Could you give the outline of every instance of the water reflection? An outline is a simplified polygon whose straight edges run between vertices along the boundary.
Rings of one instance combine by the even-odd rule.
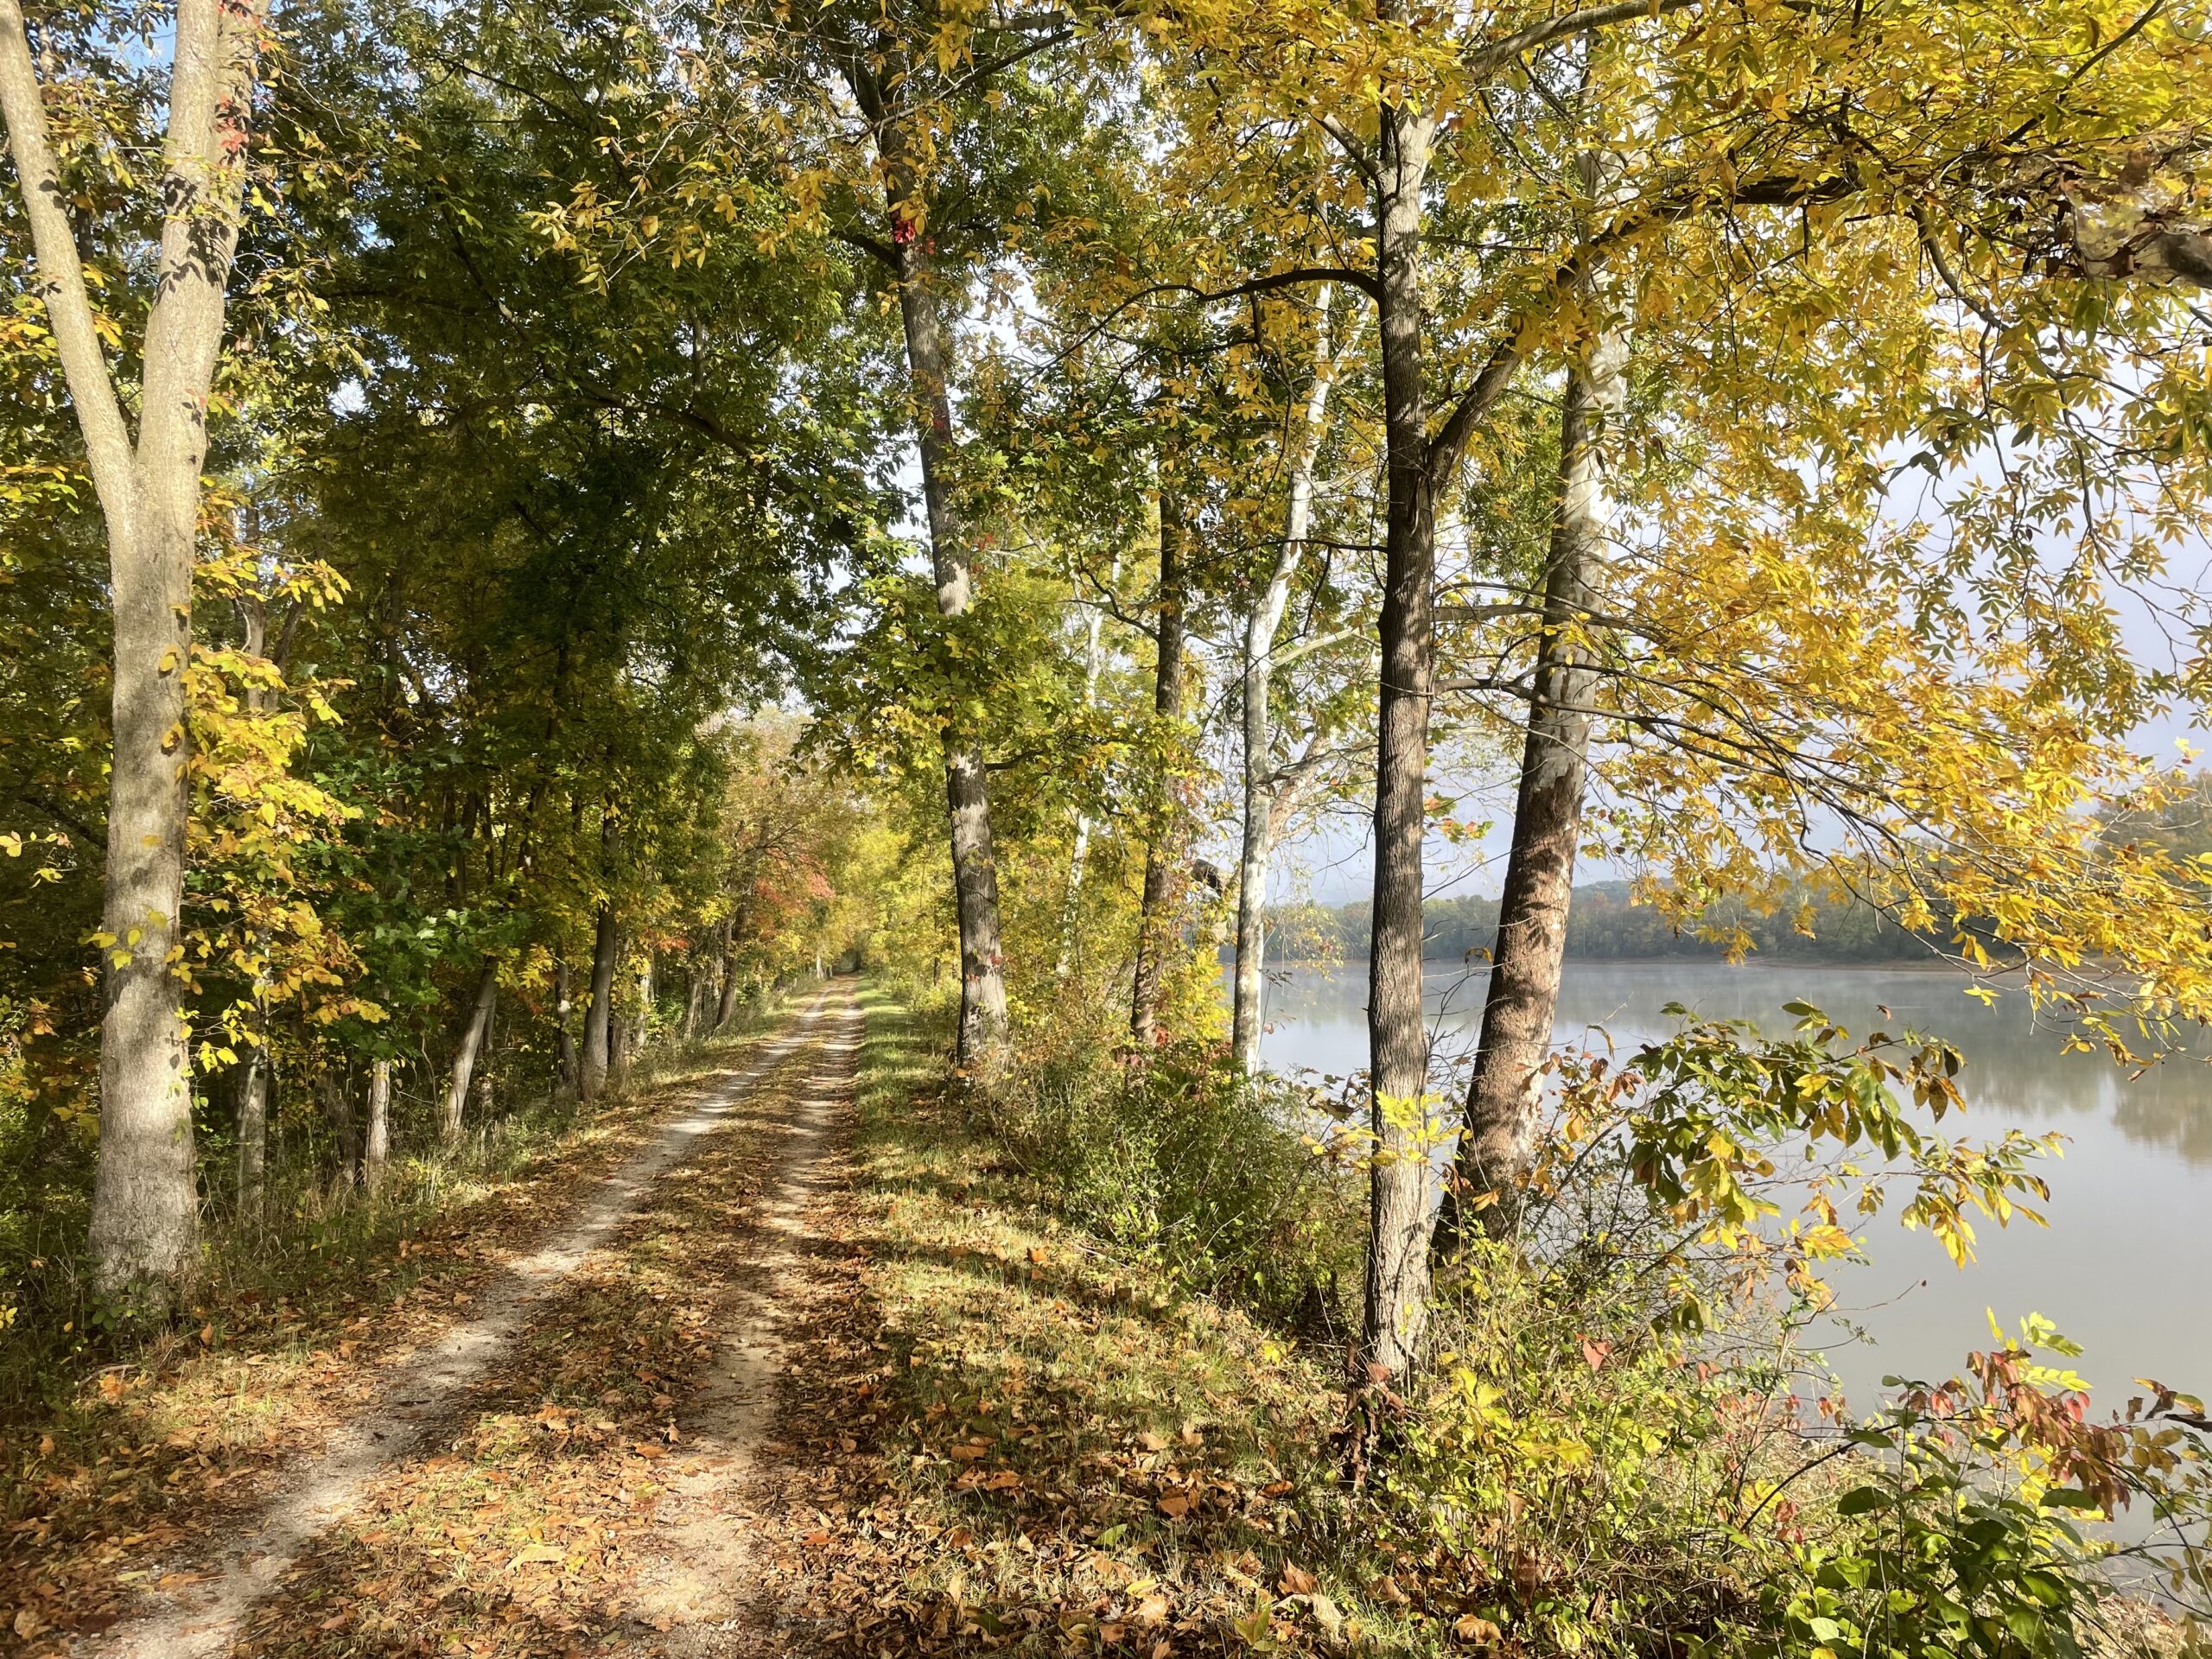
[[[2002,990],[1993,1007],[1966,995],[1969,981],[1946,970],[1670,963],[1571,963],[1563,990],[1558,1030],[1561,1041],[1610,1041],[1624,1052],[1675,1028],[1663,1007],[1679,1001],[1709,1017],[1746,1018],[1778,1034],[1791,1027],[1782,1003],[1806,1000],[1855,1033],[1913,1027],[1953,1041],[1965,1058],[1966,1134],[1985,1139],[2010,1126],[2068,1136],[2064,1159],[2044,1170],[2053,1188],[2049,1229],[1980,1227],[1980,1261],[1961,1274],[1931,1240],[1880,1217],[1864,1230],[1871,1264],[1838,1275],[1842,1302],[1876,1347],[1831,1335],[1827,1356],[1854,1401],[1869,1402],[1885,1374],[1942,1376],[1988,1340],[1989,1312],[2010,1327],[2029,1311],[2043,1312],[2088,1351],[2079,1366],[2108,1405],[2123,1402],[2137,1377],[2153,1376],[2201,1395],[2212,1379],[2212,1290],[2203,1272],[2206,1217],[2212,1212],[2212,1069],[2197,1058],[2171,1059],[2133,1078],[2101,1052],[2065,1054],[2063,1033],[2040,1027],[2018,988]],[[1365,974],[1351,969],[1333,973],[1297,969],[1270,990],[1263,1054],[1270,1066],[1348,1075],[1366,1064]],[[1482,972],[1437,964],[1427,986],[1440,1064],[1465,1055],[1473,1044],[1484,988]]]

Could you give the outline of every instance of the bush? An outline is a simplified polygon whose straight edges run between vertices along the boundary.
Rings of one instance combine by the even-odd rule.
[[[1268,1077],[1250,1085],[1235,1077],[1222,1046],[1192,1039],[1172,1043],[1137,1063],[1116,1055],[1103,1038],[1083,1036],[1027,1054],[989,1102],[990,1128],[1019,1163],[1051,1188],[1071,1220],[1122,1248],[1149,1257],[1193,1289],[1233,1296],[1277,1319],[1334,1329],[1360,1268],[1359,1175],[1312,1094]]]
[[[1958,1106],[1955,1052],[1920,1037],[1851,1039],[1802,1006],[1791,1037],[1696,1020],[1618,1067],[1591,1056],[1562,1065],[1552,1126],[1507,1239],[1472,1238],[1439,1271],[1428,1363],[1382,1401],[1381,1435],[1350,1434],[1356,1479],[1308,1486],[1300,1541],[1357,1610],[1357,1652],[1666,1656],[1670,1659],[2053,1659],[2192,1652],[2204,1593],[2212,1425],[2194,1400],[2156,1387],[2119,1420],[2093,1421],[2080,1380],[2048,1360],[2070,1349],[2036,1317],[1940,1384],[1899,1383],[1876,1416],[1853,1423],[1797,1334],[1825,1302],[1822,1263],[1857,1253],[1847,1221],[1871,1217],[1897,1187],[1898,1220],[1932,1230],[1963,1263],[1972,1255],[1971,1216],[2005,1222],[2045,1196],[2033,1164],[2045,1146],[2012,1131],[1980,1144],[1938,1133]],[[1185,1039],[1134,1061],[1076,1014],[1033,1043],[996,1091],[971,1097],[997,1141],[1072,1223],[1198,1289],[1231,1294],[1277,1322],[1347,1318],[1364,1226],[1359,1134],[1337,1131],[1319,1096],[1274,1081],[1241,1084],[1218,1045]],[[2154,1524],[2125,1551],[2093,1524],[2126,1510]],[[2157,1605],[2142,1596],[2149,1568],[2164,1573]],[[1313,1445],[1319,1468],[1338,1466],[1338,1448]]]
[[[2113,1652],[2141,1649],[2142,1605],[2116,1593],[2115,1553],[2160,1568],[2172,1609],[2204,1606],[2209,1424],[2194,1400],[2158,1389],[2116,1421],[2093,1422],[2081,1379],[2040,1357],[2075,1351],[2037,1317],[1941,1384],[1900,1383],[1876,1417],[1848,1423],[1821,1387],[1823,1411],[1808,1411],[1791,1385],[1807,1371],[1794,1334],[1824,1298],[1818,1263],[1854,1250],[1831,1194],[1840,1174],[1874,1208],[1888,1179],[1910,1188],[1900,1216],[1970,1255],[1967,1211],[2002,1218],[2043,1189],[2025,1165],[2035,1148],[2011,1135],[1984,1148],[1938,1137],[1926,1122],[1954,1109],[1956,1057],[1939,1044],[1880,1039],[1854,1047],[1812,1009],[1794,1039],[1766,1040],[1747,1027],[1699,1025],[1639,1052],[1625,1071],[1568,1066],[1549,1157],[1535,1174],[1518,1236],[1471,1243],[1439,1286],[1434,1363],[1411,1382],[1371,1481],[1383,1551],[1418,1567],[1419,1607],[1449,1629],[1544,1652],[1792,1654],[1812,1659],[2074,1659],[2087,1643]],[[2148,1510],[2158,1529],[2126,1553],[2078,1522]],[[1786,1217],[1781,1199],[1794,1187],[1802,1211]]]

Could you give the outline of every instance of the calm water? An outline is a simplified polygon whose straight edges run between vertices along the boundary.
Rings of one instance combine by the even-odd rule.
[[[2076,1365],[2107,1407],[2124,1404],[2136,1377],[2152,1377],[2201,1395],[2212,1389],[2212,1280],[2206,1274],[2208,1222],[2212,1222],[2212,1069],[2192,1059],[2171,1062],[2133,1081],[2101,1054],[2062,1054],[2059,1036],[2037,1027],[2020,991],[2006,990],[1992,1008],[1963,994],[1967,980],[1946,970],[1684,963],[1575,963],[1567,969],[1557,1032],[1560,1042],[1612,1043],[1624,1052],[1675,1027],[1662,1008],[1677,1001],[1711,1017],[1749,1018],[1777,1035],[1791,1029],[1783,1002],[1807,1000],[1853,1033],[1912,1027],[1953,1041],[1966,1058],[1960,1082],[1969,1111],[1946,1131],[1980,1140],[2010,1127],[2068,1136],[2063,1158],[2041,1166],[2053,1189],[2047,1230],[2020,1221],[2006,1230],[1978,1220],[1979,1260],[1959,1271],[1925,1233],[1906,1233],[1893,1218],[1900,1200],[1860,1229],[1872,1263],[1834,1276],[1844,1308],[1874,1344],[1837,1340],[1824,1350],[1855,1405],[1871,1405],[1885,1374],[1944,1377],[1988,1342],[1987,1309],[2011,1331],[2028,1312],[2042,1312],[2087,1351]],[[1364,968],[1326,973],[1302,969],[1270,988],[1263,1055],[1272,1069],[1347,1075],[1366,1065]],[[1484,975],[1433,964],[1428,998],[1440,1057],[1463,1054],[1473,1046],[1484,989]]]

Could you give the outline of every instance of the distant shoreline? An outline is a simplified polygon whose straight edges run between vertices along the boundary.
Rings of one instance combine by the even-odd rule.
[[[1571,956],[1566,958],[1567,966],[1592,965],[1612,968],[1715,968],[1881,974],[1913,973],[1940,974],[1975,980],[2005,976],[2014,970],[2005,967],[1974,973],[1949,962],[1921,960],[1826,961],[1815,957],[1762,957],[1755,954],[1733,963],[1720,957],[1653,956],[1647,957]],[[1363,956],[1332,962],[1316,958],[1291,958],[1269,961],[1265,966],[1270,973],[1298,969],[1329,973],[1369,970],[1370,960]],[[1448,958],[1423,958],[1423,977],[1446,972],[1488,972],[1490,963]]]
[[[1679,917],[1639,901],[1630,885],[1615,880],[1576,887],[1564,939],[1567,960],[1622,963],[1725,961],[1730,943],[1745,945],[1748,962],[1913,969],[1942,965],[1963,923],[1956,917],[1916,929],[1906,929],[1890,912],[1864,901],[1803,894],[1756,908],[1740,900],[1718,899],[1695,918]],[[1367,958],[1371,934],[1371,904],[1356,901],[1335,906],[1297,903],[1271,907],[1268,919],[1269,941],[1282,960],[1348,963]],[[1500,924],[1500,899],[1484,896],[1433,899],[1423,907],[1424,948],[1432,961],[1482,961],[1495,944]],[[1978,922],[1965,927],[1999,961],[2012,955]]]

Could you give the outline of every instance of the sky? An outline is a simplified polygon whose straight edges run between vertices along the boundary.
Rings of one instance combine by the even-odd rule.
[[[1332,906],[1370,898],[1373,880],[1368,826],[1356,811],[1344,810],[1306,827],[1280,850],[1270,883],[1270,902],[1306,899]],[[1459,816],[1477,822],[1495,821],[1480,841],[1457,848],[1433,836],[1427,848],[1427,887],[1431,896],[1497,895],[1510,832],[1511,779],[1463,771],[1457,775],[1448,765],[1438,768],[1439,791],[1465,794],[1468,802]],[[2129,741],[2139,754],[2171,765],[2190,753],[2212,754],[2212,711],[2177,705],[2137,726]],[[2175,639],[2156,609],[2136,595],[2115,594],[2115,606],[2129,653],[2140,664],[2171,669],[2188,642]],[[2183,591],[2199,595],[2212,592],[2212,537],[2200,535],[2174,550],[2169,578]],[[1584,859],[1577,880],[1591,883],[1620,877],[1625,873],[1605,861]],[[1225,852],[1233,865],[1233,842]]]

